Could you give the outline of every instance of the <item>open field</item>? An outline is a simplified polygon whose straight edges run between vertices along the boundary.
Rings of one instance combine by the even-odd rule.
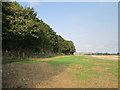
[[[108,56],[104,56],[104,58],[99,56],[86,55],[76,56],[62,56],[46,58],[33,58],[21,60],[4,61],[3,62],[3,88],[117,88],[118,86],[118,58],[113,56],[114,57],[110,56],[108,59]]]
[[[113,60],[118,60],[118,56],[116,55],[91,55],[91,57],[100,59]]]

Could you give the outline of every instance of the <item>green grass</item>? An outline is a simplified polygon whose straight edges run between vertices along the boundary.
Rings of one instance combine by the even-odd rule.
[[[10,60],[2,60],[2,64],[17,63],[17,62],[20,62],[18,64],[36,63],[40,61],[33,61],[34,59],[36,59],[36,58],[25,58],[25,59],[10,59]],[[44,59],[44,58],[52,58],[52,57],[56,57],[56,56],[42,56],[40,59]],[[39,59],[39,58],[38,58]],[[32,61],[31,60],[32,60]]]
[[[83,56],[67,56],[69,57],[64,57],[56,59],[49,61],[46,62],[53,64],[54,65],[59,65],[63,64],[68,65],[74,64],[78,64],[82,62],[82,61],[80,60],[85,59],[87,58]]]
[[[13,59],[9,60],[2,60],[2,64],[6,64],[19,62],[24,62],[29,60],[26,59]]]
[[[39,58],[50,58],[55,57],[57,56],[42,56]]]
[[[118,61],[107,60],[91,58],[88,58],[84,56],[68,56],[70,57],[65,57],[57,59],[56,59],[49,61],[45,61],[53,65],[64,65],[68,67],[78,71],[78,73],[72,72],[66,72],[70,75],[76,75],[76,79],[80,79],[84,80],[95,77],[98,78],[96,77],[103,76],[104,78],[104,75],[109,77],[109,76],[111,77],[112,75],[112,78],[116,78],[117,80],[118,74]],[[97,66],[98,66],[104,68],[109,68],[111,69],[101,71],[92,69]],[[74,66],[77,64],[79,64],[83,66],[84,67],[79,68]],[[97,65],[94,63],[103,63],[105,64],[101,64]],[[88,60],[90,61],[85,61]],[[88,69],[90,70],[87,70]],[[95,76],[92,76],[93,75]]]
[[[55,67],[59,65],[63,65],[72,69],[76,71],[76,72],[69,71],[65,72],[69,75],[73,75],[76,77],[73,79],[80,79],[84,80],[88,79],[93,78],[103,77],[105,79],[109,78],[109,80],[116,80],[118,77],[118,61],[108,60],[99,59],[93,58],[89,58],[85,56],[66,56],[68,57],[63,57],[54,59],[49,61],[50,60],[44,61],[34,61],[35,58],[21,59],[11,60],[7,60],[3,61],[3,64],[12,63],[20,62],[16,64],[30,64],[39,62],[43,62],[50,63],[50,64],[55,66]],[[109,68],[109,69],[101,71],[92,69],[96,67],[96,66],[99,67],[105,68]],[[56,56],[49,56],[47,57],[41,57],[44,58],[51,58]],[[79,64],[83,66],[84,67],[77,67],[75,66]],[[98,64],[98,65],[95,63],[105,63],[103,64]]]

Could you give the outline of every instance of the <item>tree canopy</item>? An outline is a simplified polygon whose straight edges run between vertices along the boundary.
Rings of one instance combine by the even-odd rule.
[[[59,35],[57,35],[55,31],[47,24],[42,20],[37,17],[37,13],[35,12],[33,8],[27,7],[23,7],[16,2],[3,2],[2,5],[2,39],[3,53],[10,52],[9,54],[11,54],[8,56],[19,57],[32,57],[36,55],[42,56],[43,55],[62,54],[60,53],[67,54],[72,54],[76,51],[73,42],[71,41],[66,40]]]

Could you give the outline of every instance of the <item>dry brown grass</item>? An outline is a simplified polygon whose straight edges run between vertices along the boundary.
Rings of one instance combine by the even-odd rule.
[[[100,64],[105,65],[115,65],[111,63],[103,63],[97,62],[99,63],[93,63],[96,65],[102,65]]]
[[[106,67],[96,66],[95,66],[92,68],[95,70],[101,71],[105,71],[111,68]]]
[[[106,55],[89,55],[91,56],[87,56],[89,57],[101,59],[112,60],[118,60],[118,56]]]
[[[53,77],[52,77],[50,81],[49,80],[45,81],[42,82],[37,85],[36,84],[36,88],[70,88],[77,87],[75,82],[74,84],[72,79],[76,76],[72,75],[67,75],[67,73],[65,72],[63,72],[61,73],[60,74]]]
[[[92,78],[85,80],[76,79],[75,80],[76,76],[75,74],[70,74],[69,76],[66,72],[63,72],[59,74],[54,76],[54,77],[51,78],[51,80],[47,80],[40,83],[36,85],[36,88],[117,88],[118,86],[117,82],[115,81],[109,82],[109,75],[107,80],[107,78],[105,78],[101,77],[101,76],[97,78]],[[79,72],[74,69],[70,68],[66,68],[66,69],[65,71],[76,73]],[[106,68],[99,68],[99,70],[108,69]],[[94,74],[90,75],[94,77],[95,76]]]
[[[80,64],[77,64],[73,66],[76,68],[80,68],[84,67],[84,66]]]
[[[69,57],[67,56],[59,56],[55,57],[49,58],[37,59],[32,60],[35,61],[35,60],[38,61],[50,60],[57,59],[63,57]]]

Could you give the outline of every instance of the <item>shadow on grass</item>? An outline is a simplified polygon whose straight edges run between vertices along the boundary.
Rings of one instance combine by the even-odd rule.
[[[57,56],[42,56],[39,58],[50,58],[55,57]]]
[[[2,60],[2,64],[7,64],[11,63],[22,62],[27,61],[23,59],[12,59],[10,60]]]
[[[24,59],[14,59],[6,60],[2,60],[2,64],[4,64],[15,63],[20,62],[22,64],[27,63],[31,63],[40,62],[38,61],[30,61],[36,59],[34,58],[26,58]],[[47,58],[57,57],[55,56],[43,56],[41,57],[40,58],[40,59]]]

